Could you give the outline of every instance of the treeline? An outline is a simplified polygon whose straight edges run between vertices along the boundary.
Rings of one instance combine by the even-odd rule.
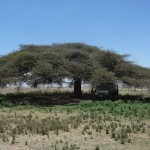
[[[74,91],[75,95],[81,95],[81,82],[83,81],[91,84],[92,85],[104,83],[110,83],[121,82],[125,85],[128,86],[144,88],[150,88],[150,69],[142,67],[128,60],[129,55],[120,55],[113,51],[109,50],[104,50],[100,48],[93,46],[88,45],[81,43],[66,43],[64,44],[40,45],[20,45],[20,49],[7,55],[0,58],[0,87],[5,86],[8,82],[9,84],[23,81],[36,88],[39,84],[53,83],[57,83],[61,85],[65,77],[72,79],[72,83],[74,84]]]

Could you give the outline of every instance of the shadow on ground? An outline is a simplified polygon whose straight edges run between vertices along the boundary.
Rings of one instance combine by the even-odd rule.
[[[149,103],[150,101],[150,97],[145,97],[141,95],[120,95],[115,97],[111,97],[95,98],[93,99],[91,95],[89,94],[83,94],[82,97],[78,98],[74,97],[73,94],[69,93],[65,94],[67,93],[62,94],[56,93],[47,94],[49,93],[43,94],[45,93],[19,93],[17,94],[12,94],[0,95],[0,101],[3,101],[8,100],[17,105],[24,105],[28,104],[35,105],[47,106],[62,105],[73,105],[77,104],[82,101],[92,100],[93,101],[111,100],[114,101],[118,100],[122,100],[126,102],[130,100],[131,101],[139,101]]]
[[[35,105],[47,106],[62,105],[74,105],[82,101],[83,101],[83,99],[81,98],[76,98],[71,94],[72,95],[64,94],[54,94],[50,93],[52,94],[34,93],[22,93],[14,94],[10,93],[12,94],[0,95],[0,99],[1,103],[3,101],[9,101],[17,105],[24,105],[28,104]],[[84,99],[84,101],[85,100],[87,99]]]

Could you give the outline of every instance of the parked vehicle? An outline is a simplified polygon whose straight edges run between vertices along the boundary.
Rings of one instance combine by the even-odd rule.
[[[108,98],[112,98],[116,96],[118,96],[118,85],[112,84],[100,84],[96,85],[92,88],[91,93],[93,98],[95,99]]]

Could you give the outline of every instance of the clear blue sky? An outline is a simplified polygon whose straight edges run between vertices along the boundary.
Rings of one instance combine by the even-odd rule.
[[[150,0],[0,0],[0,54],[8,54],[14,50],[18,49],[20,44],[50,44],[54,43],[75,42],[84,42],[85,44],[94,45],[99,47],[103,47],[103,49],[111,49],[121,54],[132,54],[130,59],[141,65],[146,67],[150,67],[149,56],[150,58]]]

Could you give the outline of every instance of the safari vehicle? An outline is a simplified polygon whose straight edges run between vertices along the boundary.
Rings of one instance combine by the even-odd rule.
[[[99,84],[94,86],[93,85],[91,92],[93,100],[94,99],[108,98],[112,98],[116,96],[118,96],[118,85],[114,84]]]

